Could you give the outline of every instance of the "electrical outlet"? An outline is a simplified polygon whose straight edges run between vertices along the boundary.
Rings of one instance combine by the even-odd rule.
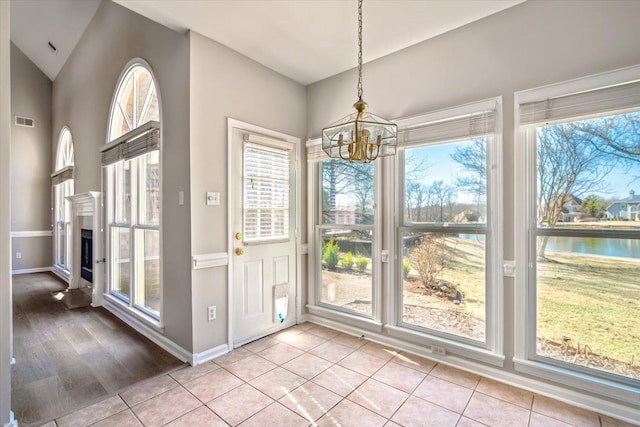
[[[16,252],[16,257],[17,259],[21,259],[22,257],[22,256],[21,252]]]
[[[437,354],[442,356],[446,355],[446,348],[433,345],[432,344],[431,349],[432,353]]]
[[[210,321],[215,320],[217,315],[216,312],[216,306],[209,306],[208,309],[208,321]]]

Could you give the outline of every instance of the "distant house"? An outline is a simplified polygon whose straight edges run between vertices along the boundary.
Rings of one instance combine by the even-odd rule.
[[[607,219],[623,220],[640,221],[640,195],[636,195],[632,189],[629,193],[629,197],[614,201],[607,207],[606,214]]]
[[[567,201],[563,204],[561,212],[558,218],[558,222],[577,222],[581,220],[584,216],[581,211],[582,200],[574,195],[569,195]]]

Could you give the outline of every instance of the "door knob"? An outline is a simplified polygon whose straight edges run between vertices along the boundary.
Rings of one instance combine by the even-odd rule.
[[[243,255],[244,253],[244,249],[240,248],[236,248],[235,250],[235,254],[239,256]]]
[[[237,240],[241,240],[242,238],[242,233],[238,232],[236,233],[235,234],[235,239]]]

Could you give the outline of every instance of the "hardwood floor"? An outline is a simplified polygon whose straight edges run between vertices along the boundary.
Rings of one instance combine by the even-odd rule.
[[[162,374],[183,366],[181,362],[126,325],[103,308],[86,307],[68,310],[52,296],[51,292],[65,289],[67,285],[50,273],[37,273],[13,276],[14,355],[17,363],[12,366],[12,408],[20,425],[37,423],[49,420],[111,395],[123,388],[142,380]]]

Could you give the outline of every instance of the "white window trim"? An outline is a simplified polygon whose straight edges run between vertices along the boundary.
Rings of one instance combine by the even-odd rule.
[[[422,342],[431,345],[435,344],[444,348],[446,352],[489,363],[496,366],[502,366],[504,359],[504,322],[503,314],[504,310],[503,255],[503,206],[502,117],[502,96],[395,121],[400,129],[474,113],[491,109],[496,109],[496,127],[493,140],[487,147],[487,171],[488,179],[487,190],[491,197],[491,205],[487,205],[489,212],[487,220],[486,251],[492,262],[486,265],[488,276],[493,282],[492,286],[488,285],[484,301],[487,305],[486,338],[484,345],[479,345],[462,337],[455,340],[448,338],[447,334],[432,334],[405,327],[400,324],[402,309],[401,287],[392,288],[393,283],[397,283],[401,274],[397,258],[398,247],[390,256],[395,265],[389,269],[394,275],[386,292],[389,297],[388,309],[391,314],[390,325],[385,327],[389,335],[417,343]],[[395,223],[391,229],[393,242],[398,245],[398,228],[402,223],[401,213],[402,209],[401,191],[396,188],[401,179],[402,167],[397,167],[395,173],[387,176],[386,188],[394,188],[395,202],[390,208],[396,212],[386,212],[385,218],[395,218]]]
[[[319,165],[322,161],[331,159],[323,152],[318,152],[319,157],[312,162],[307,161],[307,200],[308,258],[308,303],[306,307],[311,314],[320,316],[357,326],[362,329],[381,333],[383,327],[382,310],[382,277],[384,273],[380,259],[380,254],[382,250],[382,237],[383,221],[375,220],[373,226],[368,225],[364,226],[343,224],[320,224],[321,206],[319,189],[321,184]],[[373,230],[371,258],[372,274],[372,310],[370,315],[338,307],[321,301],[321,271],[318,267],[317,257],[322,253],[322,242],[317,233],[318,227],[323,228],[331,228],[358,229],[365,228]],[[374,160],[374,218],[382,218],[381,187],[381,168],[380,163],[384,158]],[[322,142],[321,138],[308,139],[306,144],[307,150],[311,147],[317,148]]]
[[[595,393],[610,398],[637,405],[638,401],[638,388],[615,381],[614,374],[590,375],[578,369],[574,370],[538,361],[532,360],[536,353],[536,324],[528,320],[536,317],[535,283],[531,284],[534,265],[530,261],[531,253],[535,254],[533,231],[529,227],[533,220],[531,213],[534,212],[535,197],[530,197],[535,190],[536,169],[535,162],[535,145],[526,139],[526,130],[520,127],[519,106],[523,104],[584,91],[640,80],[640,65],[621,69],[532,89],[516,92],[514,96],[514,169],[522,173],[515,173],[514,199],[515,205],[515,217],[514,222],[516,226],[514,243],[515,257],[515,305],[514,310],[515,322],[514,339],[515,349],[513,361],[515,370],[519,372],[571,386],[581,390]]]
[[[53,251],[53,270],[67,282],[70,280],[72,264],[71,260],[73,236],[71,224],[71,209],[65,210],[64,221],[58,221],[59,197],[57,197],[56,189],[61,192],[63,188],[70,187],[70,193],[62,197],[62,204],[66,202],[65,196],[74,196],[74,154],[73,137],[69,126],[66,125],[61,128],[59,135],[55,161],[56,169],[51,175],[53,183],[52,188],[52,195]],[[58,262],[61,256],[59,252],[59,241],[61,238],[58,228],[60,223],[64,224],[67,229],[64,237],[66,244],[65,264]],[[59,181],[61,176],[64,176],[63,181]],[[65,159],[68,153],[70,158]],[[71,181],[70,185],[67,181]]]
[[[112,148],[114,143],[120,145],[135,137],[154,128],[159,128],[160,141],[158,149],[160,169],[159,176],[160,200],[160,221],[158,225],[149,227],[133,222],[133,213],[138,209],[132,205],[131,217],[128,224],[121,224],[112,222],[113,203],[106,190],[115,183],[109,182],[112,174],[109,167],[103,166],[102,180],[103,202],[103,228],[105,232],[105,253],[106,257],[105,276],[106,281],[104,295],[105,306],[130,324],[136,324],[140,322],[158,332],[164,333],[164,279],[162,269],[162,261],[160,265],[159,290],[160,295],[158,316],[152,315],[145,309],[134,303],[135,285],[131,286],[128,302],[111,293],[111,271],[110,267],[111,237],[110,233],[111,225],[129,227],[132,240],[137,228],[147,228],[159,230],[159,246],[160,260],[163,260],[163,229],[162,225],[163,175],[163,106],[158,79],[149,63],[141,58],[137,57],[130,60],[121,71],[114,89],[109,109],[107,128],[106,144],[101,147],[101,151]],[[114,106],[124,79],[132,68],[137,66],[143,67],[148,71],[152,78],[158,103],[159,121],[148,121],[112,141],[110,135]],[[133,263],[131,263],[131,284],[135,281],[133,270]],[[138,190],[132,186],[132,194]],[[131,181],[137,182],[137,177]]]

